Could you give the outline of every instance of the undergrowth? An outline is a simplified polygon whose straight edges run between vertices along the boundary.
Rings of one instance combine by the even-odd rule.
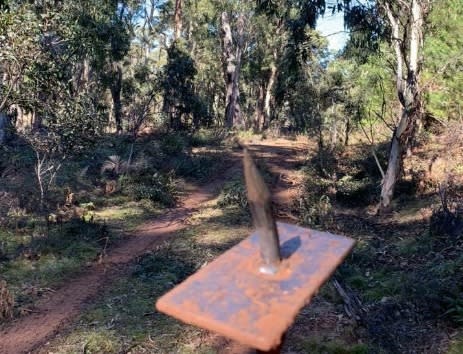
[[[210,179],[226,165],[223,156],[213,151],[195,152],[192,146],[199,147],[203,144],[220,145],[220,134],[206,131],[200,131],[192,135],[168,134],[143,137],[136,140],[129,136],[105,136],[95,146],[88,146],[66,160],[46,198],[46,209],[43,213],[37,209],[39,192],[34,175],[34,154],[27,144],[19,140],[0,148],[0,280],[5,281],[4,288],[12,295],[14,303],[13,316],[28,313],[36,300],[71,276],[81,271],[85,265],[97,261],[120,235],[119,229],[128,230],[146,219],[161,212],[163,208],[175,206],[181,192],[179,180],[183,178],[195,183],[201,183]]]
[[[339,279],[361,299],[365,311],[360,326],[365,330],[360,332],[365,341],[386,352],[427,352],[436,345],[432,338],[440,336],[439,329],[443,326],[463,328],[463,255],[463,223],[461,219],[463,204],[459,198],[459,186],[445,186],[453,192],[446,194],[450,199],[443,202],[441,193],[439,202],[435,195],[417,196],[418,186],[406,181],[398,186],[396,193],[396,204],[397,214],[388,218],[379,218],[367,212],[378,199],[381,177],[373,159],[357,152],[357,147],[332,152],[330,156],[323,155],[324,163],[321,169],[317,160],[311,159],[303,171],[307,175],[299,197],[294,204],[294,210],[301,223],[352,237],[358,241],[352,253],[339,269]],[[382,146],[378,157],[383,161]],[[413,204],[422,205],[416,208]]]
[[[214,349],[206,338],[208,333],[195,327],[183,324],[169,317],[154,311],[155,300],[202,266],[215,258],[247,235],[247,220],[243,225],[243,220],[230,218],[229,214],[224,214],[218,209],[213,207],[200,213],[192,219],[193,226],[179,232],[154,250],[139,258],[130,268],[128,275],[118,280],[81,318],[78,325],[71,333],[54,344],[53,348],[47,348],[55,353],[73,353],[84,346],[88,348],[88,352],[97,353],[104,349],[104,353],[116,353],[129,351],[136,352],[165,353],[215,353]]]
[[[110,233],[106,225],[102,224],[85,222],[80,219],[74,219],[59,226],[54,226],[45,234],[23,237],[20,243],[13,233],[0,233],[0,241],[8,250],[0,262],[0,273],[13,297],[15,306],[13,315],[17,316],[28,312],[29,308],[35,300],[48,292],[53,292],[52,288],[73,274],[80,272],[87,262],[92,262],[110,246],[115,240],[115,236]]]

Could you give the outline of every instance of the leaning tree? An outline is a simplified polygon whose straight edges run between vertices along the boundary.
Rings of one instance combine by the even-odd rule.
[[[374,0],[361,3],[351,7],[346,6],[345,15],[347,26],[356,31],[362,32],[379,42],[383,35],[389,36],[388,41],[395,58],[394,70],[397,96],[400,103],[400,113],[391,140],[387,169],[383,179],[380,200],[380,212],[390,211],[396,184],[400,177],[404,158],[411,148],[417,129],[420,123],[423,110],[422,101],[422,87],[420,87],[420,76],[423,60],[423,47],[426,28],[426,17],[430,10],[431,0]],[[378,17],[373,21],[367,21],[368,16],[364,15],[374,13]],[[369,27],[375,21],[386,30],[379,30],[378,26]]]

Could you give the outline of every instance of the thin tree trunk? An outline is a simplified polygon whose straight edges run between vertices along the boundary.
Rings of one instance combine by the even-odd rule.
[[[264,85],[260,84],[258,89],[259,93],[257,100],[255,114],[254,131],[258,132],[262,131],[264,125],[265,119],[264,107],[265,103],[264,96]]]
[[[391,205],[393,198],[396,183],[399,178],[403,159],[403,153],[400,140],[394,132],[392,140],[391,145],[388,162],[388,166],[384,177],[382,182],[382,186],[380,204],[380,211],[383,213],[392,211]]]
[[[265,128],[269,123],[271,119],[271,103],[273,96],[273,90],[275,83],[277,75],[277,65],[276,67],[277,52],[275,48],[273,55],[273,60],[271,64],[270,71],[269,79],[266,88],[265,92],[264,107],[264,121],[261,128]]]
[[[379,212],[389,212],[392,208],[392,201],[396,183],[399,179],[403,163],[404,156],[414,137],[416,128],[416,122],[420,119],[421,103],[420,89],[418,81],[419,69],[419,57],[423,42],[423,10],[418,0],[413,0],[411,6],[411,17],[410,28],[405,28],[401,37],[399,22],[386,1],[385,6],[386,11],[392,30],[392,37],[397,63],[396,71],[397,77],[397,89],[399,100],[402,106],[402,111],[399,123],[393,134],[387,169],[383,180],[380,201]],[[406,67],[407,75],[405,80],[403,73],[405,60],[404,49],[402,38],[409,41],[409,50]],[[406,35],[409,29],[410,35]]]
[[[331,139],[331,150],[333,150],[336,148],[337,142],[337,138],[338,133],[337,126],[337,119],[336,108],[335,103],[333,97],[332,99],[332,120]]]
[[[347,115],[347,118],[345,127],[345,131],[344,146],[348,146],[349,144],[349,137],[351,129],[351,123],[349,115]]]
[[[114,79],[111,85],[111,92],[113,103],[113,108],[114,118],[116,125],[116,129],[117,133],[122,133],[122,103],[121,99],[122,83],[122,69],[120,64],[115,64]]]
[[[7,122],[8,118],[7,115],[1,112],[0,113],[0,145],[1,145],[6,141],[7,131]]]
[[[176,42],[181,36],[183,24],[182,17],[182,0],[176,0],[175,2],[174,23],[174,42]]]
[[[42,125],[42,115],[38,114],[34,111],[32,111],[31,114],[31,121],[32,131],[35,132],[39,131],[41,129]]]
[[[36,152],[36,162],[35,169],[37,181],[39,187],[40,195],[40,199],[39,204],[40,208],[40,212],[43,212],[45,209],[45,189],[42,177],[43,177],[43,173],[42,169],[44,166],[45,157],[42,159],[39,154],[40,153]]]

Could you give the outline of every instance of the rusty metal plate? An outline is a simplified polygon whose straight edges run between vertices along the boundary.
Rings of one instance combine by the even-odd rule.
[[[299,227],[294,225],[277,223],[283,260],[280,269],[276,275],[265,275],[259,272],[260,255],[257,234],[255,233],[191,276],[159,299],[156,304],[157,309],[182,321],[213,331],[249,346],[260,350],[267,351],[278,346],[284,333],[293,322],[300,309],[309,302],[323,284],[331,275],[353,247],[355,241],[349,238]]]

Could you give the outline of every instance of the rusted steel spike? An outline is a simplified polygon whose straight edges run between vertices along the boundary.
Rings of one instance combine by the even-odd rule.
[[[247,148],[244,148],[243,159],[245,180],[247,191],[248,200],[253,220],[254,226],[259,237],[260,250],[262,263],[259,269],[262,273],[269,274],[275,274],[278,270],[281,259],[280,251],[279,238],[275,222],[272,211],[271,196],[269,191],[252,158]]]

